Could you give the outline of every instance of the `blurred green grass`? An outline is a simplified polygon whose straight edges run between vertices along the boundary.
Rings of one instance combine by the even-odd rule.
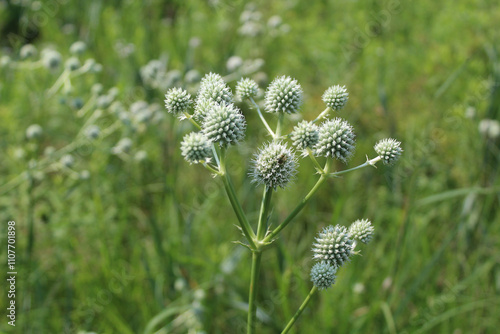
[[[500,119],[500,63],[498,53],[500,10],[494,1],[401,2],[299,1],[254,2],[265,20],[279,14],[291,31],[275,38],[265,34],[250,38],[238,36],[239,18],[246,5],[245,1],[51,1],[23,6],[1,1],[2,53],[15,55],[26,36],[40,49],[51,44],[67,57],[69,46],[78,39],[88,43],[87,55],[103,64],[103,72],[76,81],[74,91],[84,97],[93,81],[121,89],[120,100],[142,99],[162,104],[162,92],[143,87],[138,70],[150,60],[168,55],[168,68],[226,74],[226,60],[231,56],[264,59],[268,80],[284,73],[298,79],[307,95],[303,115],[309,120],[322,110],[321,94],[332,84],[346,84],[351,95],[348,105],[341,115],[354,125],[358,142],[357,153],[350,166],[363,162],[377,140],[390,135],[403,141],[403,159],[393,168],[367,169],[330,181],[282,235],[276,248],[264,255],[259,300],[262,334],[279,331],[309,291],[310,247],[317,230],[328,224],[347,224],[360,217],[371,218],[378,234],[361,256],[341,270],[334,288],[317,295],[298,323],[297,332],[380,333],[494,333],[499,325],[500,294],[499,141],[482,137],[477,127],[481,119]],[[164,333],[186,333],[201,327],[208,333],[238,333],[244,330],[250,254],[230,242],[240,237],[220,183],[198,166],[190,166],[181,159],[179,143],[186,129],[168,116],[162,124],[134,137],[134,146],[148,150],[149,158],[139,165],[110,156],[107,141],[80,152],[75,169],[89,169],[92,178],[85,182],[55,173],[40,181],[26,182],[0,195],[1,221],[16,220],[18,229],[19,294],[17,298],[19,333],[75,333],[79,330],[103,333],[142,333],[154,317],[160,313],[155,330],[165,326]],[[27,161],[41,154],[31,150],[23,132],[30,124],[39,123],[45,131],[40,150],[49,144],[59,148],[70,142],[81,126],[67,106],[59,102],[64,96],[45,99],[45,91],[58,76],[44,71],[1,71],[0,76],[0,187],[27,169]],[[233,176],[241,200],[251,219],[257,216],[260,191],[246,180],[247,161],[264,137],[257,137],[257,118],[243,107],[249,123],[246,147],[231,152]],[[303,160],[299,177],[289,191],[278,191],[273,216],[282,219],[315,181],[311,164]],[[34,221],[35,239],[32,258],[27,257],[28,221]],[[126,57],[116,51],[117,42],[134,44],[134,52]],[[201,40],[191,62],[186,59],[192,36]],[[23,22],[31,22],[38,33],[23,34]],[[15,160],[15,148],[27,149],[29,157]],[[2,320],[0,330],[9,334],[12,329]],[[33,24],[41,12],[47,20]],[[6,298],[0,298],[0,309],[6,307]],[[466,110],[475,110],[474,117],[466,117]]]

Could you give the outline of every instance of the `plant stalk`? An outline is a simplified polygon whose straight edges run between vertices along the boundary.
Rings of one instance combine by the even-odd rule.
[[[297,311],[287,325],[281,333],[282,334],[288,333],[302,313],[311,299],[318,289],[316,286],[313,286],[308,295],[305,299],[304,301]]]

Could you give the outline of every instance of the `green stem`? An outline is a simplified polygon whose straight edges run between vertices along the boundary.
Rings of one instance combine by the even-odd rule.
[[[275,140],[281,137],[282,128],[283,124],[284,117],[284,113],[279,113],[277,125],[276,132],[276,136],[275,134],[274,140]]]
[[[288,333],[289,331],[293,326],[296,321],[300,316],[310,301],[312,297],[316,292],[319,289],[315,286],[313,286],[308,295],[305,299],[304,301],[295,314],[281,333],[282,334]]]
[[[219,174],[222,178],[226,192],[234,211],[237,217],[243,232],[252,249],[256,249],[256,245],[254,241],[255,237],[255,234],[250,225],[237,198],[235,190],[230,178],[227,172],[225,167],[226,159],[225,150],[222,151],[220,164],[219,169]]]
[[[297,206],[286,218],[280,225],[263,240],[264,243],[269,242],[277,235],[278,235],[280,231],[288,225],[292,220],[304,207],[311,198],[317,191],[322,184],[328,179],[327,174],[330,164],[331,160],[328,159],[323,170],[324,170],[325,174],[322,174],[316,183],[310,191]]]
[[[247,329],[247,334],[251,334],[255,333],[256,325],[256,311],[257,309],[256,304],[257,286],[257,282],[259,275],[261,259],[262,254],[261,251],[252,251],[252,257],[251,278],[249,292],[248,314]]]
[[[337,172],[331,173],[328,175],[333,177],[350,172],[356,170],[369,166],[375,166],[376,163],[382,159],[380,158],[382,157],[378,156],[376,158],[369,160],[367,157],[367,161],[364,163],[358,166],[354,167],[353,168]]]
[[[257,232],[257,236],[258,240],[262,240],[265,236],[265,233],[267,229],[267,220],[273,192],[273,188],[268,187],[266,186],[264,190],[263,197],[262,197],[260,213],[258,224]]]
[[[324,172],[323,169],[314,156],[312,150],[309,148],[306,149],[309,156],[312,161],[319,172]]]
[[[259,107],[253,99],[254,98],[250,97],[250,101],[254,106],[255,107],[262,122],[271,136],[274,138],[276,137],[275,133],[272,130],[262,114],[262,113]]]
[[[188,112],[185,112],[183,113],[186,118],[187,119],[196,127],[200,130],[201,130],[201,126],[196,122]]]
[[[316,119],[311,122],[315,123],[320,120],[324,118],[328,115],[331,110],[331,108],[327,107],[324,111],[319,114]]]

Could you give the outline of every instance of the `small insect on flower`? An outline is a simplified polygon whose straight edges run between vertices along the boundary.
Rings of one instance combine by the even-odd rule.
[[[282,153],[278,158],[277,161],[279,165],[283,165],[287,160],[288,158],[286,154]]]

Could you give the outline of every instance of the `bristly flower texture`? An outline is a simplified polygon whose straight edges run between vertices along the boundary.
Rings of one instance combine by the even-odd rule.
[[[210,158],[212,153],[211,148],[211,144],[207,137],[201,133],[192,132],[184,136],[183,140],[181,143],[181,152],[186,161],[191,163],[208,162]]]
[[[353,245],[353,240],[348,232],[346,227],[339,225],[333,226],[331,225],[326,227],[321,231],[316,239],[316,241],[313,245],[313,258],[322,261],[324,261],[336,267],[341,267],[346,262],[348,262],[352,253]]]
[[[182,88],[171,88],[165,95],[165,106],[168,112],[174,114],[179,114],[187,111],[191,104],[192,103],[190,94]]]
[[[218,74],[213,73],[209,73],[203,77],[200,84],[200,88],[198,94],[195,107],[195,113],[198,118],[202,119],[206,113],[206,109],[200,111],[200,107],[206,107],[211,100],[211,103],[219,104],[224,103],[229,104],[233,102],[233,95],[231,91],[224,81],[222,77]]]
[[[311,280],[316,287],[321,290],[326,289],[330,287],[335,283],[337,267],[336,267],[324,261],[317,263],[312,267],[311,272]]]
[[[257,83],[253,80],[249,78],[243,78],[237,83],[236,88],[236,94],[239,100],[244,101],[242,100],[248,99],[257,95],[259,90]]]
[[[259,184],[263,184],[267,187],[275,190],[279,187],[284,188],[292,180],[296,173],[298,165],[296,155],[288,148],[287,144],[276,142],[270,142],[256,154],[253,164],[251,175],[253,179],[252,182]]]
[[[375,150],[382,160],[384,164],[389,165],[394,164],[400,157],[403,151],[401,147],[400,148],[401,143],[395,139],[389,138],[387,139],[383,139],[378,142],[374,147]]]
[[[355,135],[353,131],[353,127],[346,121],[340,118],[334,118],[336,119],[326,121],[320,126],[318,143],[314,147],[316,156],[331,157],[337,159],[345,163],[352,157],[355,147]]]
[[[341,110],[346,104],[348,100],[349,94],[344,86],[335,85],[327,89],[323,95],[322,98],[326,105],[333,110]]]
[[[291,139],[295,147],[299,150],[304,150],[307,148],[311,148],[317,144],[319,137],[318,126],[313,123],[309,121],[302,121],[295,126],[291,135]]]
[[[348,231],[352,238],[356,240],[358,240],[365,244],[369,243],[372,239],[374,231],[374,229],[369,220],[365,219],[360,219],[362,220],[357,220],[353,223],[350,226]]]
[[[300,85],[296,80],[286,76],[281,76],[272,81],[265,94],[265,110],[270,113],[278,113],[280,112],[290,114],[299,112],[299,109],[302,103],[302,89]]]
[[[207,112],[203,120],[202,126],[201,126],[203,134],[213,143],[218,143],[221,147],[225,147],[229,145],[234,145],[244,138],[245,135],[246,125],[245,119],[238,108],[232,104],[226,104],[225,102],[221,102],[221,104],[214,103],[210,109]]]

